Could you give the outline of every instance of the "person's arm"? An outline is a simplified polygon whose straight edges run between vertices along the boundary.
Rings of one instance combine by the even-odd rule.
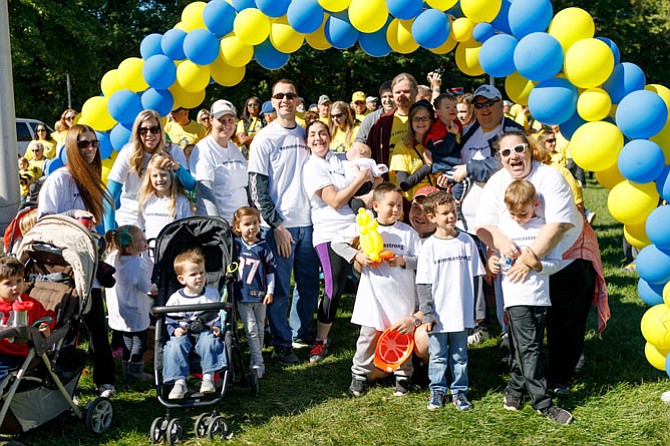
[[[367,168],[361,169],[356,165],[357,175],[353,182],[351,183],[345,188],[339,191],[331,184],[326,186],[319,190],[315,191],[315,194],[321,198],[324,202],[334,209],[339,209],[348,203],[350,199],[354,197],[359,188],[366,182],[372,180],[370,169]]]
[[[493,155],[482,160],[472,160],[464,166],[466,166],[467,177],[474,181],[485,182],[496,172],[502,167],[499,159]]]
[[[120,197],[122,192],[123,184],[113,180],[108,180],[107,185],[107,193],[111,198],[111,203],[106,200],[103,200],[103,222],[105,230],[106,231],[117,228],[117,224],[115,220],[115,208],[120,207]]]
[[[174,172],[177,178],[184,188],[185,190],[190,191],[194,190],[196,187],[196,181],[195,179],[189,170],[180,165],[179,165],[178,169]]]
[[[197,199],[196,203],[198,215],[205,216],[220,216],[220,215],[213,189],[213,182],[203,180],[197,182]]]
[[[250,197],[255,206],[259,209],[264,220],[273,229],[281,225],[283,221],[276,208],[275,204],[270,197],[269,192],[269,176],[254,172],[249,172],[249,191]]]
[[[419,310],[422,314],[422,323],[427,324],[432,328],[432,324],[437,321],[432,293],[432,284],[417,284],[417,290],[419,302]]]
[[[484,225],[476,228],[476,234],[479,239],[490,248],[499,252],[501,256],[506,256],[510,258],[515,259],[521,255],[521,253],[516,244],[506,236],[503,233],[496,225]]]
[[[429,176],[431,172],[431,165],[425,164],[411,175],[406,172],[400,171],[396,171],[396,176],[398,184],[403,191],[407,191],[421,182],[425,178]]]

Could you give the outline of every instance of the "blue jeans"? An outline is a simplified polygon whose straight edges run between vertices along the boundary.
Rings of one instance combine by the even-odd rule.
[[[21,356],[9,355],[0,355],[0,381],[7,377],[11,371],[18,370],[26,358]]]
[[[430,389],[433,390],[447,391],[447,386],[446,373],[451,368],[452,380],[450,388],[453,394],[460,391],[467,391],[468,387],[468,380],[467,365],[468,361],[467,344],[468,329],[460,332],[438,333],[429,333],[429,352],[430,354],[428,375],[430,380]]]
[[[193,343],[190,336],[186,335],[184,336],[171,336],[164,348],[163,369],[163,382],[170,382],[179,379],[187,379],[189,374],[189,354],[193,347]],[[213,336],[211,332],[207,331],[202,331],[195,346],[195,352],[199,355],[202,373],[212,373],[223,368],[226,364],[226,360],[224,352],[224,342],[222,338]]]
[[[281,347],[291,347],[293,339],[299,339],[309,341],[314,338],[312,327],[314,314],[316,310],[319,292],[319,260],[312,243],[313,227],[305,227],[287,228],[295,242],[291,246],[291,252],[288,258],[279,255],[277,249],[273,230],[264,227],[262,234],[267,241],[273,252],[277,263],[277,269],[275,273],[275,291],[272,302],[267,309],[267,314],[273,339],[273,345]],[[296,285],[290,311],[290,324],[287,319],[291,277],[292,272]]]

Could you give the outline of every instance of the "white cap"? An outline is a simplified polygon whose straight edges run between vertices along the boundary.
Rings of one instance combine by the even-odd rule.
[[[221,99],[216,101],[212,104],[210,112],[213,118],[216,119],[227,114],[236,117],[236,110],[233,104],[226,100]]]
[[[496,87],[489,85],[485,84],[476,89],[473,95],[473,99],[477,97],[477,96],[481,96],[491,100],[502,100],[502,96],[500,92]]]

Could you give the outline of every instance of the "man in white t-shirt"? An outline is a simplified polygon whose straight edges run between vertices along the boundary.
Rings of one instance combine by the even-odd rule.
[[[251,197],[262,216],[263,235],[267,240],[277,260],[276,285],[273,303],[269,305],[267,313],[273,338],[274,355],[282,364],[292,364],[299,361],[292,348],[294,344],[299,347],[312,345],[314,338],[312,323],[319,291],[319,261],[312,243],[312,225],[310,211],[310,202],[302,183],[302,172],[309,155],[304,129],[296,123],[295,115],[298,95],[293,81],[283,79],[275,83],[272,90],[272,103],[277,113],[277,119],[260,131],[255,137],[251,145],[249,164],[249,185]],[[296,287],[290,311],[290,325],[287,317],[291,275],[293,271]]]

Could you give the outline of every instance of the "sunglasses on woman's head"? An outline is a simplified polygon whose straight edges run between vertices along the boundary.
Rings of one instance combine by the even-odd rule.
[[[154,126],[150,127],[141,127],[137,130],[141,136],[145,136],[146,134],[150,132],[155,135],[155,134],[159,134],[161,130],[159,126]]]
[[[500,149],[498,153],[499,153],[500,157],[504,158],[509,157],[512,153],[513,151],[520,154],[524,153],[528,147],[528,143],[521,143],[512,147]]]
[[[275,93],[272,97],[277,100],[283,100],[285,96],[288,100],[292,100],[299,96],[295,93],[291,92],[283,93],[285,92],[277,92],[279,93]]]
[[[79,149],[87,149],[90,147],[97,148],[95,149],[99,148],[100,142],[97,140],[80,140],[76,142]]]

